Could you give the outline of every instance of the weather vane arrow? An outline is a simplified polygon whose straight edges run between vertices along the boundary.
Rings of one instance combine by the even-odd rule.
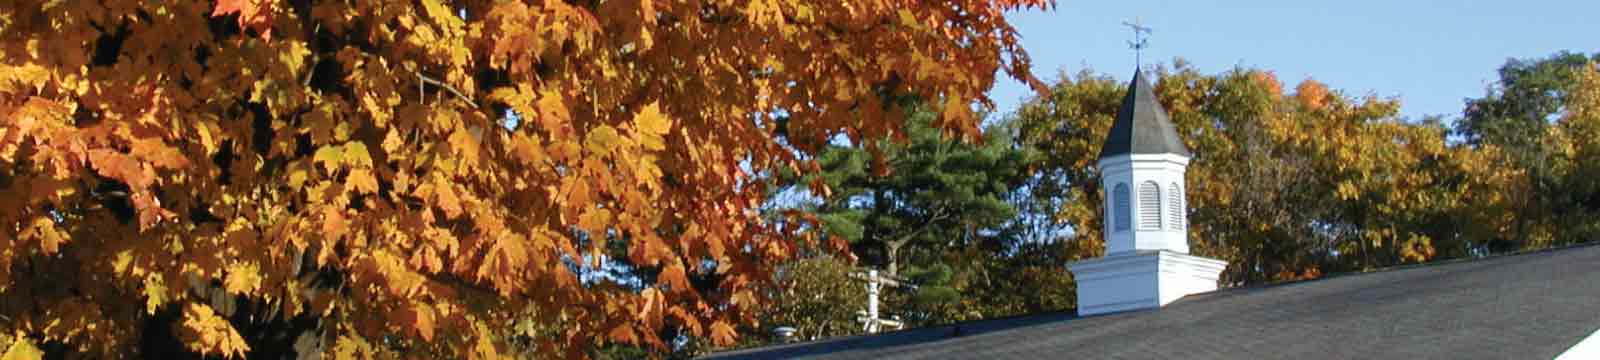
[[[1136,18],[1134,22],[1122,22],[1123,25],[1128,27],[1133,30],[1134,39],[1128,42],[1130,48],[1136,51],[1136,66],[1142,66],[1142,50],[1148,46],[1148,37],[1152,32],[1151,28],[1143,25],[1141,20]]]

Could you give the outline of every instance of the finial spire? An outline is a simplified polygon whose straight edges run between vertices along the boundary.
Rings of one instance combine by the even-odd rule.
[[[1152,28],[1143,25],[1142,20],[1137,17],[1134,22],[1130,22],[1124,21],[1122,24],[1133,30],[1134,40],[1128,42],[1130,48],[1136,51],[1136,66],[1142,67],[1142,50],[1148,46],[1148,37],[1152,32]]]

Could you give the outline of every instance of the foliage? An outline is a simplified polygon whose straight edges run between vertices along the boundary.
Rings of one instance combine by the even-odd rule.
[[[899,266],[908,259],[931,260],[941,255],[944,249],[980,243],[986,232],[999,228],[1016,213],[1003,199],[1024,174],[1026,156],[998,131],[989,131],[983,143],[968,143],[949,138],[932,124],[937,115],[923,107],[914,107],[903,131],[904,142],[889,138],[868,139],[864,144],[830,145],[816,157],[821,171],[798,180],[798,184],[820,183],[828,191],[814,210],[828,233],[848,240],[854,253],[868,266],[885,266],[890,274],[900,274]]]
[[[788,326],[796,329],[795,338],[808,341],[830,337],[859,334],[863,330],[857,312],[866,308],[866,290],[863,281],[852,279],[849,274],[855,269],[848,263],[836,258],[825,256],[799,259],[779,268],[777,287],[779,293],[772,297],[772,301],[762,317],[762,323],[768,326],[767,330],[779,326]]]
[[[415,1],[48,2],[24,0],[0,4],[0,225],[0,329],[44,349],[107,358],[212,355],[276,358],[285,356],[491,358],[515,355],[587,357],[591,349],[618,344],[666,351],[680,336],[730,345],[758,308],[762,286],[795,246],[803,221],[761,222],[755,210],[764,199],[750,175],[781,168],[809,174],[819,168],[805,159],[838,134],[860,141],[899,134],[906,109],[886,98],[913,96],[942,101],[924,122],[959,137],[977,138],[979,119],[972,113],[999,70],[1028,81],[1028,61],[1003,13],[1021,7],[1049,6],[1045,0],[889,1]],[[619,280],[593,276],[605,267],[623,268],[634,278]]]
[[[1196,252],[1230,261],[1224,282],[1252,283],[1314,277],[1322,273],[1428,260],[1442,255],[1462,257],[1488,240],[1502,238],[1505,223],[1491,211],[1505,201],[1494,189],[1505,184],[1511,175],[1490,167],[1485,153],[1446,143],[1446,130],[1436,123],[1404,121],[1396,117],[1397,100],[1349,97],[1309,79],[1288,93],[1270,72],[1242,68],[1218,75],[1201,75],[1179,60],[1174,71],[1159,70],[1156,93],[1197,158],[1189,167],[1190,241]],[[1027,103],[1014,116],[1023,144],[1044,154],[1031,202],[1052,211],[1058,222],[1070,225],[1070,232],[1059,239],[1067,259],[1096,256],[1103,251],[1100,208],[1103,195],[1094,163],[1125,87],[1108,77],[1087,72],[1063,77],[1047,96]]]
[[[1584,116],[1573,111],[1582,103],[1586,84],[1580,80],[1600,55],[1585,56],[1579,53],[1561,52],[1542,59],[1510,59],[1499,70],[1500,79],[1491,86],[1482,98],[1468,99],[1464,116],[1454,129],[1467,143],[1483,148],[1499,149],[1495,161],[1521,173],[1508,192],[1514,194],[1511,198],[1514,237],[1525,241],[1496,243],[1496,250],[1513,250],[1525,246],[1540,247],[1592,239],[1596,233],[1589,231],[1572,231],[1600,227],[1600,221],[1589,220],[1600,214],[1600,206],[1595,206],[1594,177],[1584,176],[1579,169],[1589,164],[1578,161],[1576,150],[1583,145],[1575,142],[1574,124],[1584,122]]]

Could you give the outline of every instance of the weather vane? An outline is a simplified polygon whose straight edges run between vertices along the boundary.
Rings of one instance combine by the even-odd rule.
[[[1151,28],[1142,25],[1142,21],[1138,18],[1132,23],[1125,21],[1121,23],[1134,31],[1134,40],[1128,42],[1130,48],[1136,51],[1136,65],[1142,66],[1141,51],[1148,46],[1148,37],[1152,32]]]

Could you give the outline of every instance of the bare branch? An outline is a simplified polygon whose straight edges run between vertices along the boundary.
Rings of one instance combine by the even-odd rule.
[[[423,90],[423,84],[430,84],[448,91],[453,94],[458,98],[472,106],[476,107],[476,102],[463,94],[453,87],[440,81],[427,76],[418,71],[416,75],[420,81],[419,86],[419,95],[420,97]]]

